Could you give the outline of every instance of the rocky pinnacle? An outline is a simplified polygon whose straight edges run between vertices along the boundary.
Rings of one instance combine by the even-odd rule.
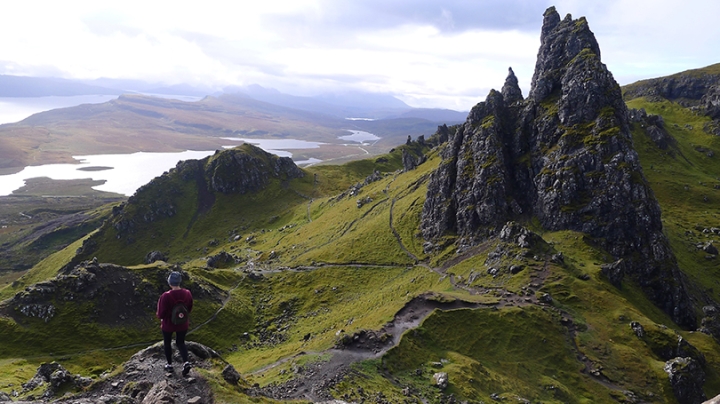
[[[648,298],[672,317],[675,322],[686,328],[696,328],[696,317],[686,291],[685,281],[662,230],[660,207],[644,176],[630,133],[627,110],[618,84],[601,60],[599,46],[585,18],[574,19],[569,15],[562,20],[554,8],[549,8],[545,13],[536,65],[529,96],[523,99],[512,68],[501,92],[492,90],[484,101],[472,108],[466,121],[441,149],[443,161],[431,177],[422,215],[421,230],[425,239],[432,243],[449,234],[456,234],[461,244],[475,244],[496,236],[506,221],[537,219],[547,230],[571,230],[582,232],[617,259],[624,259],[628,277],[640,286]]]

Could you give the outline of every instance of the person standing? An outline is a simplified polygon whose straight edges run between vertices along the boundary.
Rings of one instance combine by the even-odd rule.
[[[161,326],[164,342],[164,351],[167,361],[164,369],[169,372],[173,372],[172,357],[172,334],[176,333],[176,344],[184,362],[182,372],[183,376],[187,376],[191,368],[188,356],[188,351],[185,343],[185,339],[189,326],[189,315],[192,310],[193,302],[193,298],[190,291],[180,287],[182,276],[179,272],[174,271],[170,273],[167,282],[171,289],[161,295],[158,301],[156,315],[161,321]]]

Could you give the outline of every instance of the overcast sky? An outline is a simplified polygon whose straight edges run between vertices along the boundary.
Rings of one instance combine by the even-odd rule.
[[[309,95],[327,91],[356,90],[391,93],[412,106],[466,110],[484,98],[490,89],[502,87],[509,66],[513,67],[527,96],[537,53],[543,11],[553,4],[561,15],[586,16],[600,44],[603,61],[621,84],[720,62],[720,1],[714,0],[441,0],[334,0],[168,1],[150,0],[96,1],[4,1],[0,9],[0,74],[92,79],[100,77],[141,79],[169,84],[184,83],[221,88],[227,85],[259,84],[297,95]]]

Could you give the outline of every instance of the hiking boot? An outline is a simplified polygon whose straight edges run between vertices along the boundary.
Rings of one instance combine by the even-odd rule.
[[[173,368],[172,364],[167,364],[164,366],[164,370],[169,373],[172,373],[174,369]]]
[[[185,362],[183,366],[182,374],[183,376],[187,376],[189,373],[192,367],[190,363],[191,362]]]

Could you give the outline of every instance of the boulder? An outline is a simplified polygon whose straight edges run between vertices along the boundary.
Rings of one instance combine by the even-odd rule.
[[[702,248],[703,251],[709,254],[717,255],[718,254],[718,250],[714,245],[712,241],[709,241],[703,245]]]
[[[541,239],[538,235],[530,231],[516,222],[510,221],[504,225],[499,234],[500,239],[506,242],[514,244],[522,248],[530,248]]]
[[[231,384],[236,385],[238,384],[241,379],[241,376],[231,364],[229,364],[223,369],[222,374],[222,376],[224,380]]]
[[[706,396],[702,389],[705,379],[705,374],[702,368],[698,362],[691,358],[685,357],[677,357],[666,362],[664,366],[664,370],[668,375],[673,392],[678,401],[685,404],[699,404],[706,400]]]
[[[68,387],[76,389],[87,387],[93,380],[79,375],[73,375],[57,362],[50,363],[43,363],[39,366],[35,375],[32,379],[22,385],[23,389],[23,393],[31,391],[42,386],[47,386],[43,393],[43,397],[52,397],[63,388]]]
[[[701,320],[701,327],[697,330],[714,337],[716,341],[720,342],[720,317],[718,314],[718,310],[715,306],[709,305],[703,307],[703,312],[705,316]]]
[[[174,404],[177,402],[174,398],[174,390],[166,380],[162,380],[154,385],[147,394],[142,401],[142,404]]]
[[[212,268],[221,268],[230,265],[234,264],[238,261],[234,255],[226,252],[222,250],[220,253],[210,256],[206,257],[206,263],[207,267]]]
[[[605,264],[601,265],[601,272],[608,280],[611,284],[618,288],[622,287],[622,281],[625,275],[625,262],[621,259],[609,264]]]
[[[635,321],[634,321],[629,324],[631,328],[638,338],[643,338],[645,334],[645,331],[643,326],[639,323]]]
[[[434,386],[439,387],[437,388],[443,389],[447,388],[449,380],[448,379],[448,374],[445,372],[438,372],[433,375],[433,382]]]
[[[158,251],[152,251],[147,254],[145,258],[145,262],[146,264],[150,264],[156,261],[165,261],[165,263],[168,259],[167,255],[162,252]]]

